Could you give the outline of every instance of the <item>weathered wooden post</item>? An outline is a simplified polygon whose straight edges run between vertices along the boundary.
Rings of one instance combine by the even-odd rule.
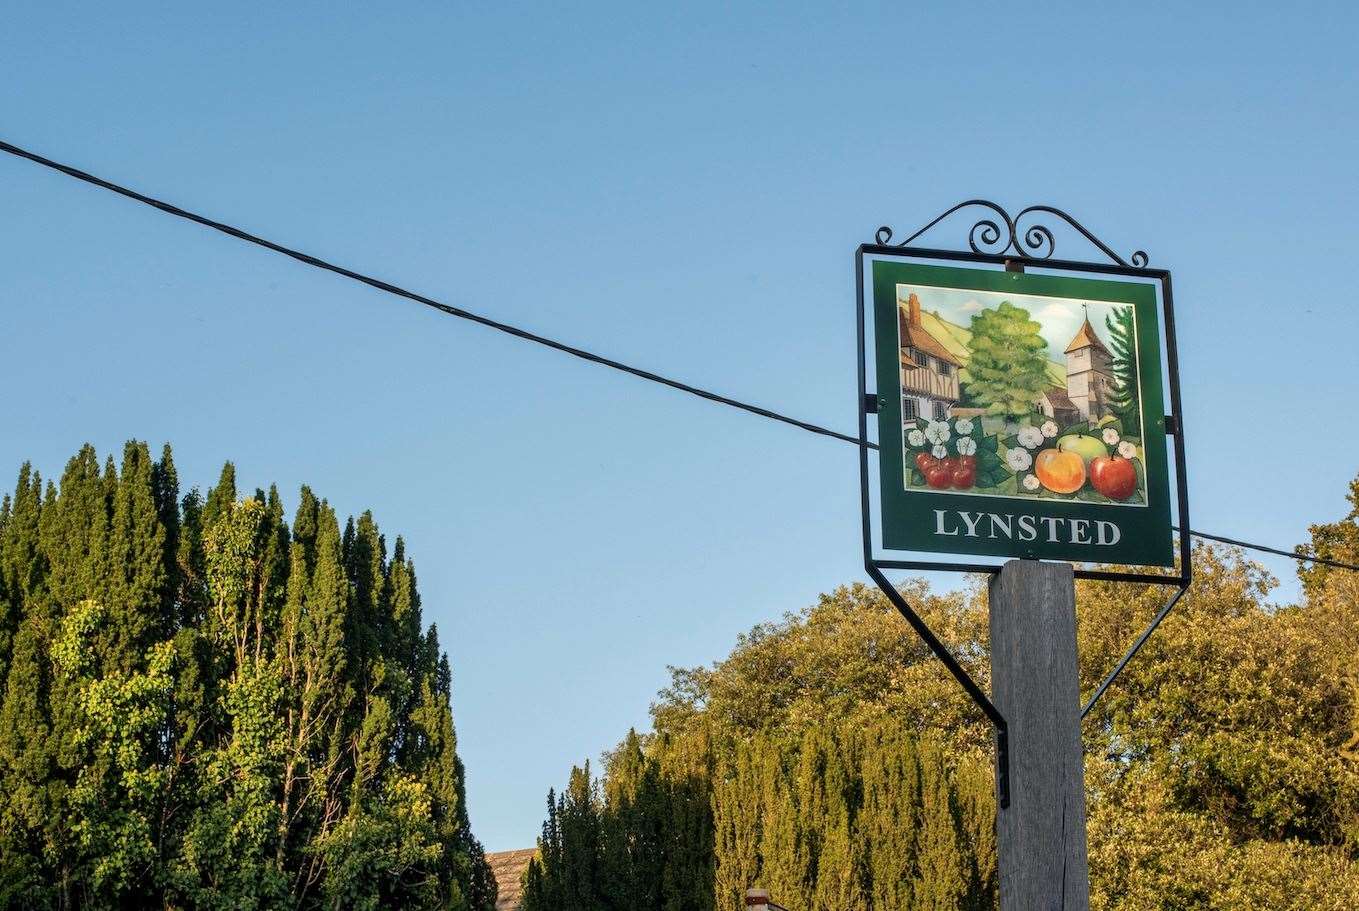
[[[1085,807],[1075,624],[1074,574],[1070,564],[1011,559],[992,580],[989,591],[992,701],[1008,722],[1010,805],[998,813],[998,859],[1001,908],[1021,911],[1087,911],[1089,902]]]

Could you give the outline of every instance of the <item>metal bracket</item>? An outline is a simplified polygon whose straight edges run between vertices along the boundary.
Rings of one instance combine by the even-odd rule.
[[[1096,690],[1081,712],[1083,719],[1186,592],[1192,578],[1184,440],[1180,421],[1181,407],[1170,273],[1164,269],[1148,269],[1148,254],[1138,249],[1125,259],[1064,211],[1045,205],[1030,206],[1013,215],[989,200],[971,199],[953,206],[899,243],[892,243],[893,231],[885,226],[878,229],[873,243],[860,246],[856,254],[856,284],[859,412],[860,486],[864,562],[871,578],[988,718],[995,730],[998,805],[1005,809],[1010,804],[1009,739],[1006,719],[882,573],[885,568],[996,573],[999,565],[876,559],[873,551],[868,453],[877,447],[868,436],[868,415],[878,413],[881,398],[867,394],[867,348],[865,335],[864,264],[866,255],[913,256],[920,258],[994,264],[1010,272],[1023,272],[1026,266],[1128,276],[1159,281],[1161,286],[1171,415],[1166,416],[1166,433],[1173,436],[1179,528],[1179,574],[1175,576],[1100,569],[1074,569],[1077,578],[1179,586],[1178,590]],[[975,206],[987,210],[966,235],[970,252],[912,247],[913,243],[953,214]],[[1107,263],[1056,260],[1054,232],[1036,219],[1051,216],[1067,224],[1111,261]]]
[[[1190,583],[1186,580],[1127,651],[1122,658],[1096,689],[1081,711],[1081,718],[1084,719],[1105,692],[1120,675],[1124,669],[1175,606],[1188,589]]]
[[[1000,808],[1008,808],[1010,800],[1009,745],[1008,728],[1003,726],[995,728],[996,772],[996,785]]]
[[[1010,801],[1008,729],[1006,720],[993,703],[900,593],[871,560],[866,562],[865,568],[879,588],[986,716],[993,726],[996,738],[996,777],[998,804],[1003,809],[1008,808]]]

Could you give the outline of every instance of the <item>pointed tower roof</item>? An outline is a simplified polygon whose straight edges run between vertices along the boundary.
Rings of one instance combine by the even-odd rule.
[[[1077,350],[1088,347],[1094,347],[1109,355],[1107,347],[1101,341],[1089,321],[1087,308],[1086,315],[1082,325],[1066,348],[1064,353],[1069,354]]]

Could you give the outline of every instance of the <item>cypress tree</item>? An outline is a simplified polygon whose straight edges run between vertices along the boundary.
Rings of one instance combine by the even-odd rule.
[[[869,907],[890,909],[915,907],[914,873],[916,868],[916,833],[920,826],[920,782],[919,761],[914,740],[886,725],[878,725],[868,732],[862,771],[863,807],[859,821],[859,836],[865,845]]]
[[[854,767],[855,753],[850,732],[844,732],[839,736],[833,737],[827,745],[822,774],[822,798],[824,802],[818,819],[813,824],[818,828],[815,887],[810,907],[816,909],[860,908],[864,906],[866,897],[862,885],[858,854],[854,842],[854,829],[858,806],[857,771]]]
[[[600,824],[593,781],[590,775],[590,766],[588,760],[583,767],[573,768],[559,808],[559,820],[562,842],[562,865],[563,911],[596,911],[604,905],[600,874],[601,847],[600,840]]]
[[[40,588],[45,584],[46,564],[39,547],[39,534],[42,506],[42,484],[40,475],[32,469],[30,463],[24,463],[20,470],[13,498],[5,497],[0,516],[0,691],[2,693],[14,635],[26,611],[26,605],[40,596]]]
[[[714,810],[712,800],[715,759],[710,738],[705,730],[698,728],[679,739],[659,738],[655,755],[650,758],[660,796],[662,873],[661,882],[661,908],[665,911],[711,911],[715,907],[716,861],[712,849],[715,836]]]
[[[121,477],[110,470],[105,477],[115,480],[107,546],[103,552],[102,578],[97,591],[88,593],[103,604],[109,618],[96,642],[105,671],[127,673],[140,665],[146,649],[169,634],[172,597],[172,575],[167,565],[169,534],[163,522],[162,504],[158,500],[158,471],[145,444],[129,442],[124,449]]]
[[[43,489],[40,475],[26,462],[20,470],[13,499],[6,498],[0,542],[0,697],[0,907],[49,904],[58,894],[54,887],[50,813],[60,806],[61,785],[50,778],[55,770],[52,747],[48,742],[50,681],[43,643],[50,628],[50,601],[45,597],[47,564],[39,541],[43,519]]]
[[[559,815],[560,802],[554,790],[550,789],[547,796],[546,807],[547,811],[538,843],[537,855],[531,859],[525,874],[524,887],[522,898],[522,911],[556,911],[564,906],[564,899],[559,872],[563,863],[563,853]]]
[[[784,767],[784,747],[776,740],[771,738],[761,746],[759,762],[761,821],[759,878],[762,885],[776,895],[785,896],[790,905],[803,903],[805,897],[805,859],[801,854],[798,812],[794,783]]]
[[[919,767],[921,804],[920,824],[917,837],[915,891],[916,906],[924,911],[953,911],[963,906],[968,881],[969,863],[965,856],[958,818],[958,810],[942,752],[936,745],[930,744],[921,749]]]
[[[769,816],[764,809],[763,754],[757,750],[735,750],[719,762],[714,776],[712,806],[715,854],[714,904],[719,907],[736,907],[742,899],[746,889],[763,880],[760,862],[762,820]]]
[[[969,860],[968,879],[968,901],[964,907],[970,911],[992,911],[998,890],[998,870],[994,771],[985,760],[965,759],[957,767],[954,777],[961,826]]]
[[[1125,434],[1137,436],[1141,435],[1134,315],[1132,306],[1112,307],[1112,313],[1106,317],[1106,326],[1109,330],[1112,372],[1115,382],[1109,405],[1120,420]]]
[[[291,535],[276,488],[239,502],[230,462],[205,500],[192,490],[182,498],[170,448],[155,462],[144,444],[132,442],[118,467],[86,447],[67,464],[59,489],[25,468],[14,495],[0,502],[0,907],[434,907],[490,911],[496,887],[469,824],[449,701],[451,673],[432,627],[423,635],[414,570],[402,547],[390,565],[371,514],[354,524],[346,547],[333,511],[305,488]]]
[[[209,492],[203,507],[202,524],[205,530],[215,525],[221,515],[232,507],[237,502],[236,474],[234,464],[228,460],[224,464],[219,476],[218,482]]]

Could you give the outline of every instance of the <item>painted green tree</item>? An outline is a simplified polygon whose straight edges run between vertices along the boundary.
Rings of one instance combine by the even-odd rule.
[[[1106,326],[1109,332],[1111,360],[1114,385],[1110,401],[1110,406],[1127,433],[1134,433],[1134,428],[1140,428],[1140,405],[1138,385],[1134,316],[1132,306],[1112,307],[1112,312],[1106,316]]]
[[[430,908],[488,911],[496,889],[468,822],[449,699],[449,669],[432,628],[424,628],[412,564],[399,537],[390,556],[370,513],[342,530],[333,509],[304,487],[290,528],[277,490],[240,496],[230,463],[204,499],[195,490],[182,498],[169,447],[156,460],[143,443],[128,443],[120,463],[100,460],[88,445],[69,462],[58,485],[47,484],[26,464],[0,512],[0,906],[30,908]]]
[[[988,414],[1015,419],[1033,415],[1038,397],[1051,386],[1044,351],[1048,345],[1040,333],[1041,325],[1032,319],[1027,311],[1004,300],[997,308],[983,310],[972,317],[970,346],[971,354],[966,369],[964,401],[968,406],[984,408]]]

